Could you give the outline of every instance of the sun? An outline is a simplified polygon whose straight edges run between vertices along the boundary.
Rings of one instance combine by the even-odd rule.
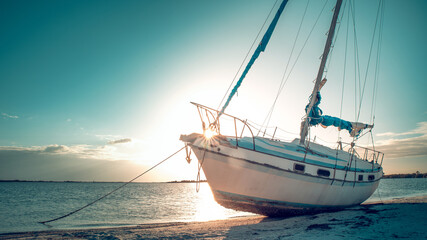
[[[217,135],[217,133],[211,129],[209,128],[205,130],[204,133],[204,137],[209,140],[210,139],[216,135]]]

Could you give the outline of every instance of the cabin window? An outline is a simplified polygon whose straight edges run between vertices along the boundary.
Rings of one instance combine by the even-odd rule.
[[[329,177],[330,175],[330,171],[321,169],[320,170],[319,168],[317,172],[318,176]]]
[[[358,181],[363,181],[363,175],[358,175]]]
[[[371,181],[375,180],[375,176],[373,175],[369,175],[368,178],[369,181]]]
[[[303,173],[305,170],[305,165],[299,164],[294,164],[294,171],[301,172]]]

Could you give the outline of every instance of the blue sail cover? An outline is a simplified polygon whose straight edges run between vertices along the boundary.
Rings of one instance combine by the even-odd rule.
[[[230,93],[227,100],[221,110],[218,116],[218,117],[224,112],[228,105],[240,86],[243,80],[253,64],[260,54],[260,53],[264,51],[274,30],[280,16],[288,0],[284,0],[281,4],[275,16],[266,32],[258,46],[247,65],[241,76],[236,84]]]
[[[370,125],[356,122],[355,123],[348,121],[335,117],[326,115],[322,115],[323,113],[319,106],[321,101],[321,96],[320,92],[317,92],[315,102],[313,106],[308,114],[309,120],[309,125],[314,126],[320,124],[325,127],[332,126],[338,127],[340,130],[343,129],[347,130],[351,136],[355,137],[359,136],[361,130],[368,128],[372,128],[374,125]],[[307,111],[309,107],[309,103],[305,109]]]
[[[320,92],[317,92],[315,102],[309,114],[308,113],[309,121],[310,125],[313,126],[319,124],[320,124],[326,127],[332,125],[341,129],[345,129],[349,131],[350,134],[352,131],[352,123],[348,121],[339,118],[326,115],[322,115],[323,113],[319,106],[322,98]],[[305,109],[307,112],[309,105],[309,104],[308,104]]]

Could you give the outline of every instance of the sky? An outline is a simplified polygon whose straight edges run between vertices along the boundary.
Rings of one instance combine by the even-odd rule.
[[[42,0],[38,1],[18,0],[0,0],[0,179],[45,180],[128,181],[184,146],[179,140],[179,135],[202,131],[198,113],[191,101],[217,108],[273,6],[276,0],[220,0],[216,1],[194,0],[89,0]],[[373,137],[376,149],[385,152],[384,173],[427,172],[427,136],[426,77],[427,2],[422,0],[399,1],[385,0],[381,44],[377,44],[379,38],[374,31],[378,1],[359,0],[354,5],[361,72],[355,72],[348,67],[356,64],[352,60],[344,61],[346,41],[349,53],[354,52],[352,30],[347,31],[348,19],[345,14],[340,20],[336,40],[327,68],[328,82],[322,90],[321,108],[325,114],[355,121],[362,92],[363,96],[360,121],[374,123]],[[269,126],[278,126],[283,132],[278,135],[286,139],[297,137],[300,122],[317,73],[334,3],[330,1],[310,1],[305,14],[307,1],[291,1],[287,5],[266,50],[254,65],[226,112],[258,124],[262,124],[275,98],[285,70],[290,74],[276,104]],[[197,167],[195,159],[189,165],[185,160],[185,154],[181,152],[138,181],[166,181],[197,178]],[[320,143],[333,146],[338,137],[349,141],[348,133],[331,128],[313,127],[311,134]],[[376,85],[373,77],[367,77],[366,91],[362,91],[364,85],[351,79],[358,74],[364,83],[365,72],[367,76],[378,76]],[[325,9],[308,41],[304,44],[324,4]],[[374,35],[373,56],[368,68],[368,57]],[[372,143],[370,135],[359,141],[362,145]],[[292,53],[292,48],[302,19],[303,24]],[[342,12],[347,13],[350,5],[344,3]],[[380,48],[380,62],[375,60]],[[343,71],[345,62],[349,70]]]

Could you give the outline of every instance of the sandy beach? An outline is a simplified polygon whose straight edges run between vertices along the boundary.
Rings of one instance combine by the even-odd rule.
[[[366,203],[359,206],[339,211],[285,218],[270,218],[262,216],[242,217],[232,219],[203,222],[187,222],[144,224],[128,227],[69,230],[62,230],[16,233],[0,234],[0,239],[163,239],[256,239],[374,239],[378,238],[385,239],[403,238],[410,239],[427,239],[426,225],[427,221],[427,196],[420,197],[401,198],[377,202]]]

